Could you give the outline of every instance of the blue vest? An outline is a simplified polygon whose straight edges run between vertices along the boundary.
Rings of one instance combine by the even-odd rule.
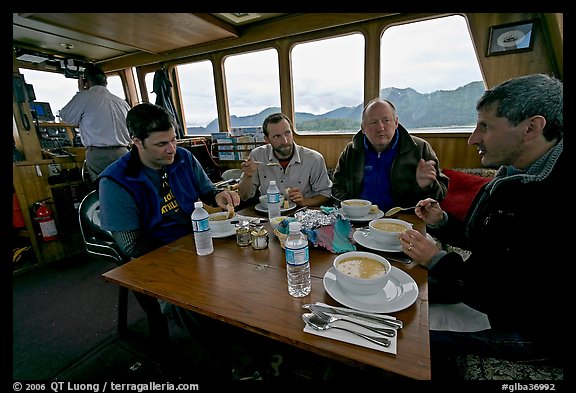
[[[130,153],[123,156],[109,166],[100,174],[99,178],[106,177],[115,181],[128,191],[133,197],[142,215],[141,220],[143,226],[141,230],[150,232],[165,244],[177,239],[190,232],[192,228],[190,223],[184,225],[171,220],[163,220],[161,213],[159,188],[152,183],[148,176],[144,175],[137,150],[133,149]],[[166,167],[169,183],[173,194],[178,203],[183,214],[189,217],[194,209],[194,202],[198,201],[201,195],[213,195],[215,191],[212,183],[195,157],[186,149],[177,146],[174,162]]]

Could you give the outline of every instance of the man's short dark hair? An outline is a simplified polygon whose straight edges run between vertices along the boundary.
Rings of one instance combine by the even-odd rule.
[[[82,77],[93,84],[98,85],[107,86],[107,78],[104,72],[98,67],[92,64],[89,64],[85,66]]]
[[[178,126],[170,112],[163,107],[146,102],[137,105],[128,111],[126,119],[126,124],[132,138],[137,138],[143,141],[153,132],[167,131],[171,128],[176,131]]]
[[[267,128],[269,123],[276,124],[283,120],[286,120],[289,124],[291,131],[294,131],[293,126],[291,121],[287,116],[282,113],[274,113],[269,115],[268,115],[263,122],[263,127],[262,125],[263,132],[265,136],[268,136],[268,132]]]

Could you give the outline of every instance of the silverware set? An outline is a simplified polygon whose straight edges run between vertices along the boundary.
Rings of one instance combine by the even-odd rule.
[[[302,317],[306,324],[316,330],[338,329],[352,333],[376,344],[386,347],[390,345],[389,337],[394,337],[399,329],[403,327],[402,321],[395,319],[364,314],[353,310],[347,310],[314,304],[304,304],[302,307],[312,312],[306,313]],[[344,322],[360,326],[373,332],[381,336],[376,336],[368,335],[345,328],[341,326],[334,326],[338,322]],[[381,324],[386,327],[378,327],[361,323],[350,319],[345,318],[346,316],[364,320],[368,322]],[[343,317],[338,317],[328,314],[334,314],[343,315]]]
[[[386,347],[390,346],[391,342],[388,338],[384,337],[380,337],[372,336],[337,326],[332,326],[328,324],[322,319],[316,315],[312,313],[308,313],[301,315],[306,324],[316,330],[324,331],[323,330],[331,329],[330,328],[349,332],[365,339],[373,343]]]

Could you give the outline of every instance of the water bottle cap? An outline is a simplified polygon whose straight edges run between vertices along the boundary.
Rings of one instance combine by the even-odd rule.
[[[197,208],[203,208],[203,203],[202,201],[198,201],[194,203],[194,207]]]
[[[301,230],[301,223],[297,221],[294,221],[289,223],[289,232],[297,231],[297,232]]]
[[[271,180],[270,183],[270,185],[276,185],[276,181],[275,180]]]

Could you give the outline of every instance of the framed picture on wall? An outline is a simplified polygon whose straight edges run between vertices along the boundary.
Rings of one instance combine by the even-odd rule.
[[[487,56],[492,56],[529,51],[533,49],[534,35],[534,30],[537,20],[531,20],[527,21],[519,22],[494,26],[490,28],[489,42]]]

